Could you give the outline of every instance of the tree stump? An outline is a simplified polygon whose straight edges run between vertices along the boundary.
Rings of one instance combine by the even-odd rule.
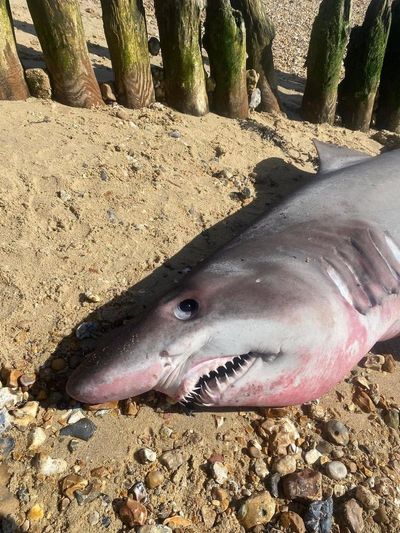
[[[8,0],[0,0],[0,100],[21,100],[29,97],[29,91],[25,80],[23,70],[17,52],[16,43],[13,29],[11,12]]]
[[[235,118],[247,118],[249,110],[248,102],[246,72],[246,31],[243,17],[240,11],[233,10],[229,0],[214,0],[207,5],[207,14],[205,24],[204,44],[209,56],[211,76],[215,82],[215,88],[212,94],[212,109],[220,115]]]
[[[154,101],[154,87],[150,68],[150,64],[145,13],[142,0],[101,0],[104,30],[110,52],[115,78],[115,84],[118,101],[128,108],[139,108],[147,106]]]
[[[27,0],[28,5],[42,49],[49,74],[54,98],[61,103],[76,107],[90,107],[103,104],[99,87],[95,77],[88,53],[78,0]]]
[[[347,56],[344,63],[345,67],[345,76],[339,87],[339,100],[338,111],[342,118],[344,126],[353,130],[367,131],[370,126],[376,94],[379,83],[389,32],[391,20],[391,12],[389,0],[373,0],[369,6],[362,26],[354,28],[351,33]]]
[[[376,128],[389,130],[400,134],[400,0],[395,0],[392,5],[392,21],[380,82],[379,91],[378,106],[376,116]]]
[[[199,116],[206,114],[208,110],[208,99],[206,90],[205,75],[200,44],[200,33],[201,17],[204,6],[204,0],[155,0],[155,11],[159,29],[164,71],[165,89],[167,103],[181,112]]]
[[[270,112],[280,112],[280,107],[272,51],[272,42],[275,36],[275,30],[273,25],[266,13],[262,0],[231,0],[232,7],[240,11],[243,15],[246,27],[247,53],[248,53],[247,68],[256,70],[260,77],[258,82],[258,86],[261,92],[261,101],[260,110]]]
[[[343,59],[349,36],[350,22],[351,0],[322,0],[319,11],[313,25],[307,59],[307,80],[303,98],[301,112],[304,119],[314,123],[334,123],[337,99],[338,87]]]

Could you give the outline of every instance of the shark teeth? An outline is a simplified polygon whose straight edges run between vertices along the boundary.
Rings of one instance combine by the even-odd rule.
[[[207,374],[201,376],[194,387],[179,403],[185,406],[212,406],[215,395],[221,394],[227,387],[231,383],[235,381],[245,374],[255,359],[255,356],[251,353],[233,357],[232,360],[220,366]]]

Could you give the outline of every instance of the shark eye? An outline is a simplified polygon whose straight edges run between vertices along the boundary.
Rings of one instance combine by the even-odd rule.
[[[181,320],[187,320],[193,317],[196,313],[198,311],[199,305],[197,301],[193,299],[186,299],[178,304],[174,311],[175,317]]]

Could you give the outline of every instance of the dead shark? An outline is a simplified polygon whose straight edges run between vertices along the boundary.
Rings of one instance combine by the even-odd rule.
[[[83,403],[98,403],[135,396],[152,389],[162,392],[177,401],[207,406],[283,406],[302,403],[318,398],[335,386],[377,342],[400,335],[400,151],[389,152],[373,157],[344,148],[316,142],[320,160],[320,171],[311,182],[286,199],[188,275],[179,287],[165,296],[136,327],[126,326],[117,331],[112,342],[103,346],[85,360],[72,374],[67,385],[69,395]]]

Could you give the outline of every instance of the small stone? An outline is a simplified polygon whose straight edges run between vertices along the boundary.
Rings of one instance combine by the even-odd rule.
[[[156,56],[160,53],[161,47],[160,40],[155,37],[151,37],[148,42],[148,49],[150,53],[152,56]]]
[[[169,136],[173,138],[178,139],[182,137],[182,135],[178,130],[174,130],[170,132],[169,131]]]
[[[153,470],[148,473],[145,480],[148,488],[153,489],[163,484],[165,478],[163,472],[160,470]]]
[[[281,475],[279,473],[275,473],[271,475],[266,479],[266,486],[269,491],[275,498],[279,498],[279,483],[281,479]]]
[[[292,455],[288,455],[277,460],[274,465],[273,467],[274,471],[278,473],[282,476],[284,476],[288,474],[290,474],[296,471],[296,458]]]
[[[136,403],[132,399],[128,399],[124,401],[122,408],[122,413],[126,416],[135,416],[139,413],[139,409]]]
[[[396,430],[397,431],[399,430],[400,420],[399,411],[396,409],[390,409],[384,412],[383,419],[388,427],[390,427]]]
[[[356,489],[355,496],[358,501],[362,504],[365,509],[370,510],[374,510],[378,509],[379,505],[379,500],[378,496],[374,495],[369,489],[359,484]]]
[[[321,500],[322,496],[322,475],[318,472],[308,469],[304,469],[303,471],[290,474],[281,479],[283,492],[288,499],[292,500],[296,499],[317,500]]]
[[[104,83],[100,83],[100,89],[102,96],[103,99],[106,104],[111,104],[116,102],[117,101],[114,90],[114,84],[111,82],[102,82]]]
[[[289,533],[305,533],[306,531],[305,527],[304,522],[300,515],[292,511],[282,512],[279,516],[279,522],[282,527]]]
[[[74,423],[69,425],[65,427],[60,430],[60,435],[65,436],[69,436],[81,439],[82,440],[87,441],[92,438],[97,428],[97,427],[92,421],[87,418],[83,418]]]
[[[85,408],[86,410],[91,412],[104,411],[113,410],[118,409],[118,401],[109,401],[111,402],[107,402],[99,404],[86,405]]]
[[[61,484],[61,488],[62,494],[72,500],[76,491],[81,491],[85,489],[88,485],[88,481],[80,475],[76,474],[70,474],[63,479]]]
[[[259,88],[255,88],[251,94],[249,104],[249,109],[253,111],[257,109],[257,108],[261,103],[262,98],[261,91]]]
[[[29,401],[22,407],[13,411],[12,414],[13,418],[12,420],[14,425],[20,428],[24,428],[28,426],[33,423],[36,417],[38,412],[39,404],[37,401]]]
[[[20,376],[19,380],[19,384],[24,388],[30,388],[36,381],[36,376],[33,374],[24,374]]]
[[[6,408],[2,408],[1,410],[0,408],[0,435],[3,433],[10,427],[11,423],[11,418]]]
[[[374,516],[374,520],[379,524],[388,524],[390,521],[390,519],[385,508],[381,505],[380,505]]]
[[[103,181],[109,181],[110,178],[108,173],[104,168],[100,170],[100,179]]]
[[[309,465],[312,465],[316,463],[321,457],[322,456],[321,452],[316,449],[311,449],[304,454],[304,458],[305,462]]]
[[[332,479],[337,481],[345,479],[348,473],[346,467],[342,462],[338,461],[333,461],[326,464],[325,467],[327,475]]]
[[[151,463],[155,462],[157,459],[157,455],[155,451],[149,448],[143,448],[139,450],[138,449],[137,455],[139,459],[142,464]]]
[[[92,338],[96,338],[99,327],[99,326],[97,322],[91,322],[87,321],[89,322],[84,322],[82,323],[76,328],[75,333],[76,337],[80,340]]]
[[[128,493],[132,495],[136,501],[142,502],[145,503],[147,502],[148,498],[145,486],[142,482],[137,482],[129,489]]]
[[[27,442],[28,440],[28,449],[32,451],[35,451],[43,445],[47,438],[45,431],[42,428],[38,427],[29,432]]]
[[[254,462],[253,468],[254,472],[260,479],[264,479],[269,473],[269,471],[265,462],[264,459],[260,458]]]
[[[218,462],[216,462],[212,464],[211,469],[213,477],[217,483],[221,485],[225,483],[225,482],[228,478],[228,471],[226,467],[223,463],[216,461]]]
[[[111,522],[111,518],[109,516],[105,515],[104,514],[101,518],[101,524],[104,528],[108,528],[110,526]]]
[[[51,369],[57,372],[65,370],[65,369],[67,366],[65,359],[61,358],[56,358],[51,361]]]
[[[322,440],[317,444],[316,449],[323,455],[329,455],[332,451],[333,447],[332,444],[331,444],[325,440]]]
[[[2,375],[4,374],[6,381],[6,385],[7,387],[16,388],[18,387],[18,381],[20,377],[22,374],[22,372],[16,369],[8,368],[2,370]]]
[[[183,464],[184,460],[183,456],[180,452],[173,450],[175,451],[168,451],[163,453],[160,457],[160,463],[168,469],[168,470],[173,471]]]
[[[124,121],[128,121],[131,119],[131,115],[125,109],[119,108],[116,112],[116,117]]]
[[[128,498],[122,504],[118,509],[118,514],[121,520],[127,527],[132,528],[137,525],[144,525],[147,519],[147,511],[146,507],[139,502]]]
[[[158,524],[156,525],[145,525],[138,528],[137,533],[173,533],[172,529],[165,525]]]
[[[345,446],[349,443],[349,434],[348,430],[345,425],[341,422],[337,420],[330,420],[325,424],[324,431],[328,440],[333,443],[338,445]]]
[[[258,458],[261,456],[261,452],[260,449],[254,446],[250,446],[248,449],[248,453],[250,457],[254,458]]]
[[[0,460],[2,461],[6,460],[14,449],[15,447],[15,440],[11,437],[3,437],[5,438],[0,438]]]
[[[212,499],[220,503],[219,508],[220,512],[225,512],[228,508],[230,503],[229,494],[226,490],[221,488],[222,487],[214,486],[211,492]]]
[[[101,301],[101,299],[99,295],[94,293],[90,290],[86,290],[81,296],[83,300],[89,303],[97,303]]]
[[[38,454],[36,457],[36,461],[38,473],[44,476],[52,476],[60,474],[66,471],[68,467],[67,462],[63,459],[54,459],[49,456],[45,454]]]
[[[213,529],[216,520],[217,514],[214,510],[213,508],[208,505],[204,505],[201,509],[201,513],[203,521],[205,526],[208,531]]]
[[[169,517],[164,520],[164,525],[172,526],[173,529],[178,528],[191,526],[192,524],[191,520],[188,519],[184,517],[178,515],[174,515],[174,516]]]
[[[241,525],[247,530],[259,525],[267,524],[275,514],[276,506],[275,502],[269,492],[264,491],[248,498],[241,506],[238,512],[238,519]]]
[[[3,409],[5,406],[8,410],[9,409],[15,406],[18,402],[22,400],[22,398],[10,388],[6,387],[0,389],[0,409]]]
[[[107,478],[110,474],[110,473],[109,469],[104,466],[101,466],[94,469],[92,469],[90,473],[92,477],[95,477],[99,479]]]
[[[75,452],[78,449],[79,445],[79,441],[75,439],[72,439],[68,444],[68,448],[71,453]]]
[[[344,503],[344,519],[351,532],[352,533],[361,533],[364,529],[363,510],[354,498],[353,498]]]
[[[59,190],[57,194],[60,199],[65,203],[70,201],[71,199],[71,194],[67,191],[63,190]]]
[[[333,501],[331,497],[324,501],[316,501],[311,503],[305,516],[304,521],[307,532],[312,533],[330,533],[332,529],[333,515]]]
[[[33,522],[43,519],[44,515],[44,511],[43,507],[39,504],[36,504],[28,511],[27,516],[28,519]]]
[[[100,520],[100,514],[96,511],[92,511],[88,516],[88,520],[89,525],[94,526],[98,524]]]
[[[73,424],[86,417],[85,416],[85,415],[81,409],[74,409],[68,418],[68,424]]]
[[[388,354],[384,356],[385,358],[385,360],[382,366],[382,370],[387,372],[392,373],[396,370],[396,363],[392,355],[390,354]]]
[[[32,97],[42,99],[51,99],[52,94],[49,76],[45,70],[40,68],[29,68],[25,70],[25,76],[29,91]]]

